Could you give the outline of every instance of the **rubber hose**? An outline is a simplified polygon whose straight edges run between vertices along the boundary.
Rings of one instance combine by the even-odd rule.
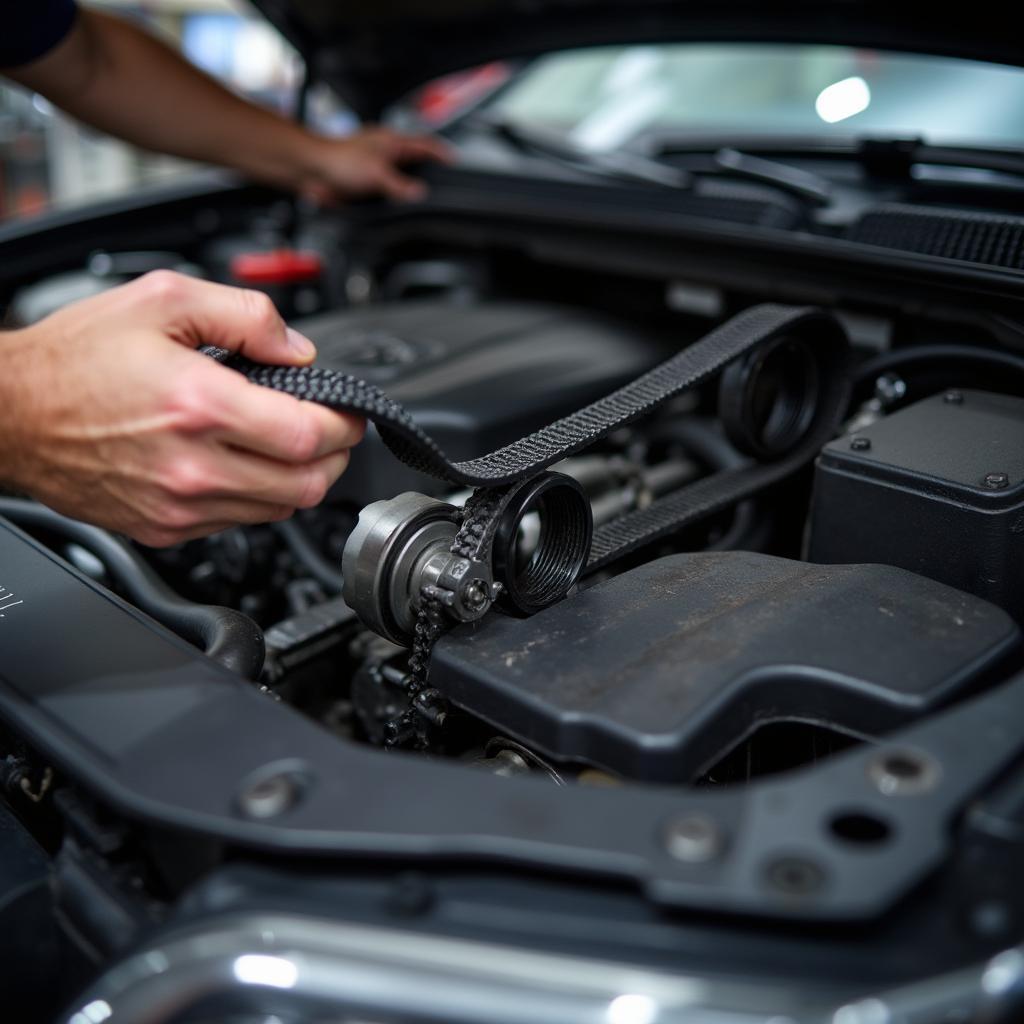
[[[285,542],[291,552],[316,581],[320,583],[330,594],[341,594],[343,586],[343,576],[315,547],[301,526],[290,520],[272,524],[273,528]]]
[[[991,366],[994,370],[1015,372],[1024,382],[1024,357],[1001,351],[960,345],[925,345],[885,352],[866,361],[856,368],[856,384],[863,384],[890,370],[924,364],[929,366],[946,361],[969,362]]]
[[[25,528],[50,531],[88,550],[100,560],[109,574],[125,591],[132,602],[167,628],[202,650],[211,658],[238,675],[251,680],[259,678],[265,655],[263,631],[247,616],[231,608],[193,603],[178,595],[125,540],[105,530],[62,515],[34,501],[0,496],[0,515]]]
[[[687,450],[716,471],[735,468],[744,464],[747,460],[733,447],[714,421],[699,417],[691,416],[680,418],[662,426],[663,432],[681,443]],[[756,523],[756,508],[752,499],[736,504],[732,525],[718,540],[708,544],[706,550],[730,550],[742,545]]]

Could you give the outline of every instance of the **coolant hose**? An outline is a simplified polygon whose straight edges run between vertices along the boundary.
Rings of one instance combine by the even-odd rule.
[[[331,594],[341,594],[343,587],[343,578],[341,572],[332,565],[318,550],[302,528],[291,519],[272,524],[273,528],[287,545],[293,555],[311,575],[318,582]]]
[[[202,650],[211,658],[235,673],[251,680],[259,677],[265,656],[263,631],[247,616],[231,608],[193,603],[178,595],[125,540],[105,530],[62,515],[34,501],[0,496],[0,514],[25,529],[49,531],[79,545],[97,557],[135,605],[172,631]]]
[[[715,471],[734,469],[743,465],[746,460],[733,446],[713,421],[691,416],[681,418],[664,426],[664,433],[681,443],[685,449]],[[730,550],[742,547],[757,522],[755,501],[749,499],[736,505],[732,524],[723,535],[706,546],[705,550]]]

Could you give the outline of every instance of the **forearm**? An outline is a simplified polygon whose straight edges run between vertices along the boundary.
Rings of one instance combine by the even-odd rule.
[[[285,187],[302,189],[305,177],[313,174],[321,141],[285,118],[241,99],[192,66],[159,41],[124,21],[93,11],[83,10],[70,37],[44,58],[15,72],[16,78],[74,116],[97,128],[148,149],[234,168],[252,178]]]

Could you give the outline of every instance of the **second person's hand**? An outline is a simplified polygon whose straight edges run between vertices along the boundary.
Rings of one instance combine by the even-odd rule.
[[[340,200],[381,194],[400,203],[424,199],[427,189],[423,181],[404,173],[403,167],[410,164],[430,162],[451,163],[455,152],[437,137],[403,134],[384,127],[370,126],[345,139],[334,139],[310,135],[296,151],[303,167],[298,190],[321,204],[329,205]]]

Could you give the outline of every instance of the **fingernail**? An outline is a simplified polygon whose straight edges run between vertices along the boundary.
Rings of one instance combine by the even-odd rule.
[[[288,327],[286,330],[287,341],[290,348],[299,356],[306,361],[310,361],[315,358],[317,351],[314,343],[294,329]]]

